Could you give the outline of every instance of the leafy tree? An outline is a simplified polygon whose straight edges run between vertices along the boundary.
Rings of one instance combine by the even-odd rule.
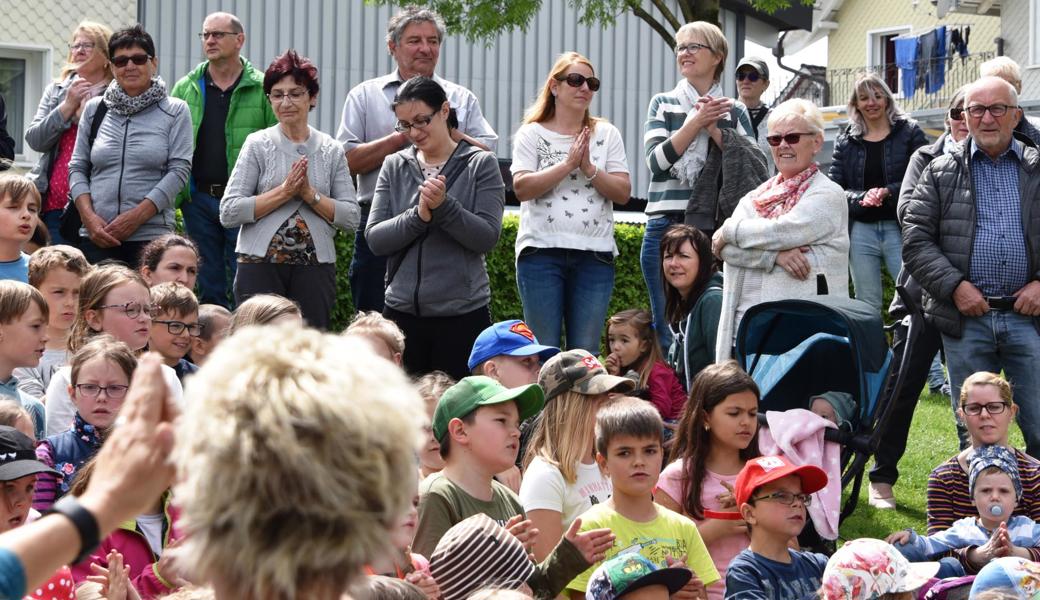
[[[580,14],[579,21],[587,25],[612,25],[620,14],[629,12],[646,23],[670,46],[675,46],[674,32],[685,23],[701,20],[719,24],[719,0],[566,0]],[[464,34],[470,41],[489,40],[504,31],[518,28],[524,31],[540,9],[544,0],[413,0],[414,3],[432,8],[443,17],[450,32]],[[792,0],[747,0],[751,6],[760,11],[771,13],[791,6]],[[392,0],[365,0],[374,4],[386,4]],[[814,0],[799,0],[806,5],[812,5]]]

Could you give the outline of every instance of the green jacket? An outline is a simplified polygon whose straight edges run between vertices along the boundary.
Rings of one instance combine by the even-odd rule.
[[[225,140],[229,175],[235,164],[241,148],[250,133],[273,126],[277,121],[271,106],[263,91],[263,81],[264,73],[253,67],[248,60],[241,58],[244,70],[239,83],[232,94],[225,130]],[[197,141],[198,130],[203,116],[204,106],[202,92],[199,83],[209,63],[205,60],[175,84],[169,96],[184,100],[189,106],[193,127],[193,140]],[[177,196],[177,206],[190,198],[192,181]]]
[[[669,350],[667,361],[676,372],[688,391],[696,375],[705,367],[715,362],[715,348],[722,304],[722,294],[723,284],[721,272],[715,272],[707,286],[684,320],[677,324],[673,324],[673,343]]]

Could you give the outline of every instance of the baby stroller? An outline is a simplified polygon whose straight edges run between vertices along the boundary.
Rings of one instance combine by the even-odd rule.
[[[855,508],[862,483],[866,463],[876,448],[902,380],[900,372],[894,383],[886,388],[886,383],[892,364],[892,357],[879,312],[862,301],[833,296],[819,296],[811,300],[786,300],[763,303],[752,307],[744,314],[738,329],[736,343],[736,359],[760,387],[759,421],[765,425],[765,411],[783,411],[794,408],[805,408],[809,397],[828,391],[847,392],[855,400],[858,414],[851,431],[828,429],[825,433],[825,440],[836,442],[841,446],[841,490],[853,485],[841,509],[840,520],[844,520]]]

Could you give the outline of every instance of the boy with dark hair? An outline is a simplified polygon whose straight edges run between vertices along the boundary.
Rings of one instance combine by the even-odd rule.
[[[153,312],[151,331],[148,344],[149,350],[157,352],[163,357],[163,363],[173,369],[183,384],[185,377],[198,371],[198,367],[184,358],[192,348],[192,339],[201,335],[203,329],[199,323],[199,304],[193,292],[183,285],[173,282],[164,282],[150,288],[150,295]]]

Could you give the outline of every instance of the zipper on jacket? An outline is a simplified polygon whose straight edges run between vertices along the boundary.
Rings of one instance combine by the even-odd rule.
[[[427,235],[424,233],[417,246],[417,261],[416,265],[417,275],[413,295],[413,304],[415,308],[416,317],[422,317],[419,301],[419,294],[422,278],[422,266],[423,246]]]
[[[131,117],[127,116],[124,125],[124,133],[122,143],[121,153],[120,172],[117,190],[117,215],[121,214],[122,185],[125,168],[125,155],[127,135]]]

